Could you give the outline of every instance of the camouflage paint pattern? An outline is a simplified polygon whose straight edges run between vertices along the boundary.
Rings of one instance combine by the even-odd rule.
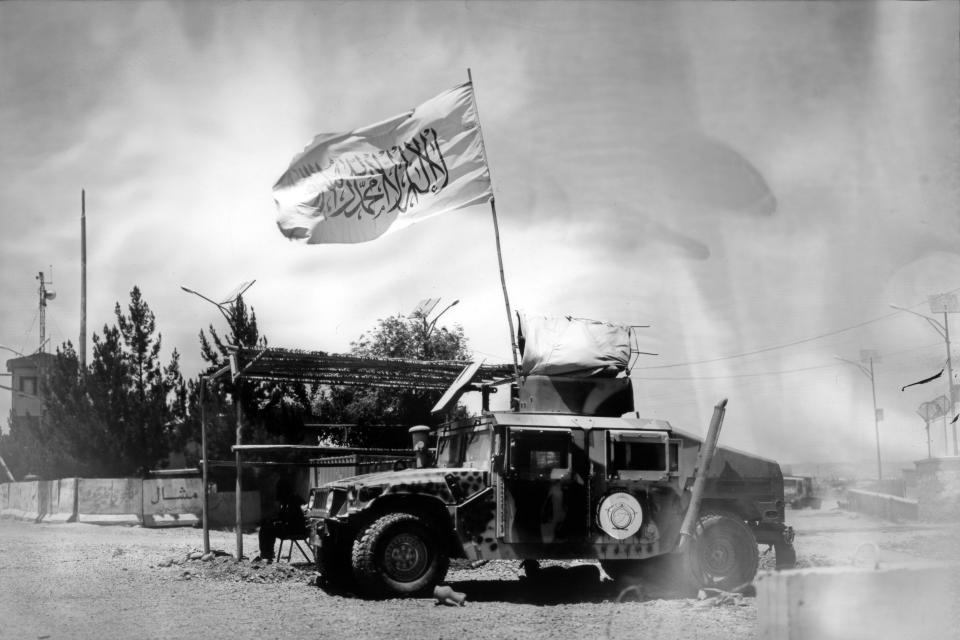
[[[655,420],[505,412],[491,413],[444,427],[437,453],[438,468],[383,472],[343,479],[311,490],[310,517],[316,522],[333,522],[349,528],[353,519],[399,496],[426,498],[445,508],[464,557],[475,559],[562,559],[567,558],[644,559],[672,551],[689,498],[700,439],[671,428],[667,422]],[[710,467],[703,510],[722,510],[739,515],[752,526],[759,542],[772,544],[783,540],[783,480],[776,462],[720,447]],[[608,432],[647,434],[670,444],[674,460],[670,470],[636,472],[640,477],[622,478],[608,471]],[[618,490],[632,495],[642,508],[642,524],[634,535],[619,541],[600,528],[596,510],[604,497]],[[567,465],[541,474],[517,471],[515,453],[523,448],[524,438],[569,442]],[[324,508],[331,492],[335,495],[330,513]],[[552,456],[554,452],[533,451],[530,456]]]

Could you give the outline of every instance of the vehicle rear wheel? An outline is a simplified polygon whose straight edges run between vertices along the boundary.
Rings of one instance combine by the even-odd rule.
[[[445,577],[450,561],[440,547],[436,538],[420,517],[407,513],[391,513],[376,520],[360,533],[354,541],[352,552],[353,574],[361,591],[366,595],[374,597],[415,595],[428,591]]]
[[[693,577],[700,587],[716,588],[728,591],[751,582],[755,577],[759,562],[759,556],[756,538],[746,523],[732,515],[720,514],[706,514],[701,517],[694,543],[690,551],[689,564]]]

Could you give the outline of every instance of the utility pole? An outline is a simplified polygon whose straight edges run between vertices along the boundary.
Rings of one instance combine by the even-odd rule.
[[[878,475],[878,481],[882,481],[882,466],[880,440],[879,423],[881,416],[881,410],[877,406],[874,371],[874,361],[880,362],[879,356],[874,350],[867,351],[865,350],[861,352],[861,364],[835,355],[836,359],[846,362],[856,367],[870,379],[872,392],[874,419],[876,443],[876,451]],[[869,362],[869,368],[862,364],[865,360]]]
[[[47,283],[52,285],[52,278],[50,282],[45,281],[44,272],[40,271],[37,277],[40,283],[38,291],[39,295],[39,320],[40,342],[37,351],[41,353],[45,352],[46,339],[45,335],[46,331],[46,311],[47,301],[55,299],[56,293],[52,291],[48,291],[46,287]]]
[[[86,372],[86,317],[87,319],[86,308],[87,295],[86,286],[87,282],[86,269],[87,264],[86,253],[86,231],[85,208],[85,190],[81,189],[81,283],[80,332],[78,350],[79,367],[81,372]]]
[[[944,338],[946,346],[946,360],[948,397],[950,405],[949,411],[955,416],[959,415],[957,404],[958,398],[957,388],[953,379],[951,345],[950,338],[948,314],[960,312],[960,303],[954,293],[928,296],[928,303],[932,314],[943,313],[943,323],[936,319],[916,312],[910,309],[891,304],[890,307],[898,310],[907,312],[922,318]],[[953,422],[953,456],[960,456],[960,448],[958,448],[958,440],[956,422]]]

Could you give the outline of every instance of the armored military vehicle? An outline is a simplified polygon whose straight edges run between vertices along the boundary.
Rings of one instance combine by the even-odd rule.
[[[730,589],[752,581],[758,566],[758,544],[773,546],[779,568],[795,564],[791,529],[784,524],[783,478],[777,462],[715,445],[726,401],[718,405],[706,439],[677,429],[665,421],[640,417],[634,409],[634,389],[625,369],[630,356],[629,328],[587,321],[528,318],[521,322],[522,375],[501,381],[482,381],[479,363],[467,367],[434,409],[440,414],[455,405],[462,391],[481,390],[484,406],[479,416],[445,423],[435,429],[412,428],[418,468],[355,476],[310,489],[310,539],[323,579],[330,585],[347,584],[365,596],[400,596],[426,592],[445,577],[450,558],[538,560],[553,559],[595,559],[615,578],[636,572],[667,556],[682,557],[685,574],[693,584]],[[489,394],[507,387],[513,399],[509,410],[489,410]]]
[[[786,504],[792,508],[797,509],[810,508],[816,510],[820,509],[822,504],[822,499],[816,495],[814,487],[813,478],[808,476],[784,476],[784,499]]]

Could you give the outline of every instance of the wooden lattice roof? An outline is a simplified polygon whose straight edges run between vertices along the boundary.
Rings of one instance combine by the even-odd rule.
[[[311,384],[384,387],[417,390],[446,390],[470,362],[466,361],[419,360],[392,358],[375,358],[278,348],[265,349],[238,347],[233,350],[231,361],[231,373],[249,379],[300,382]],[[473,382],[496,384],[513,378],[513,367],[505,364],[493,365],[482,364]]]

